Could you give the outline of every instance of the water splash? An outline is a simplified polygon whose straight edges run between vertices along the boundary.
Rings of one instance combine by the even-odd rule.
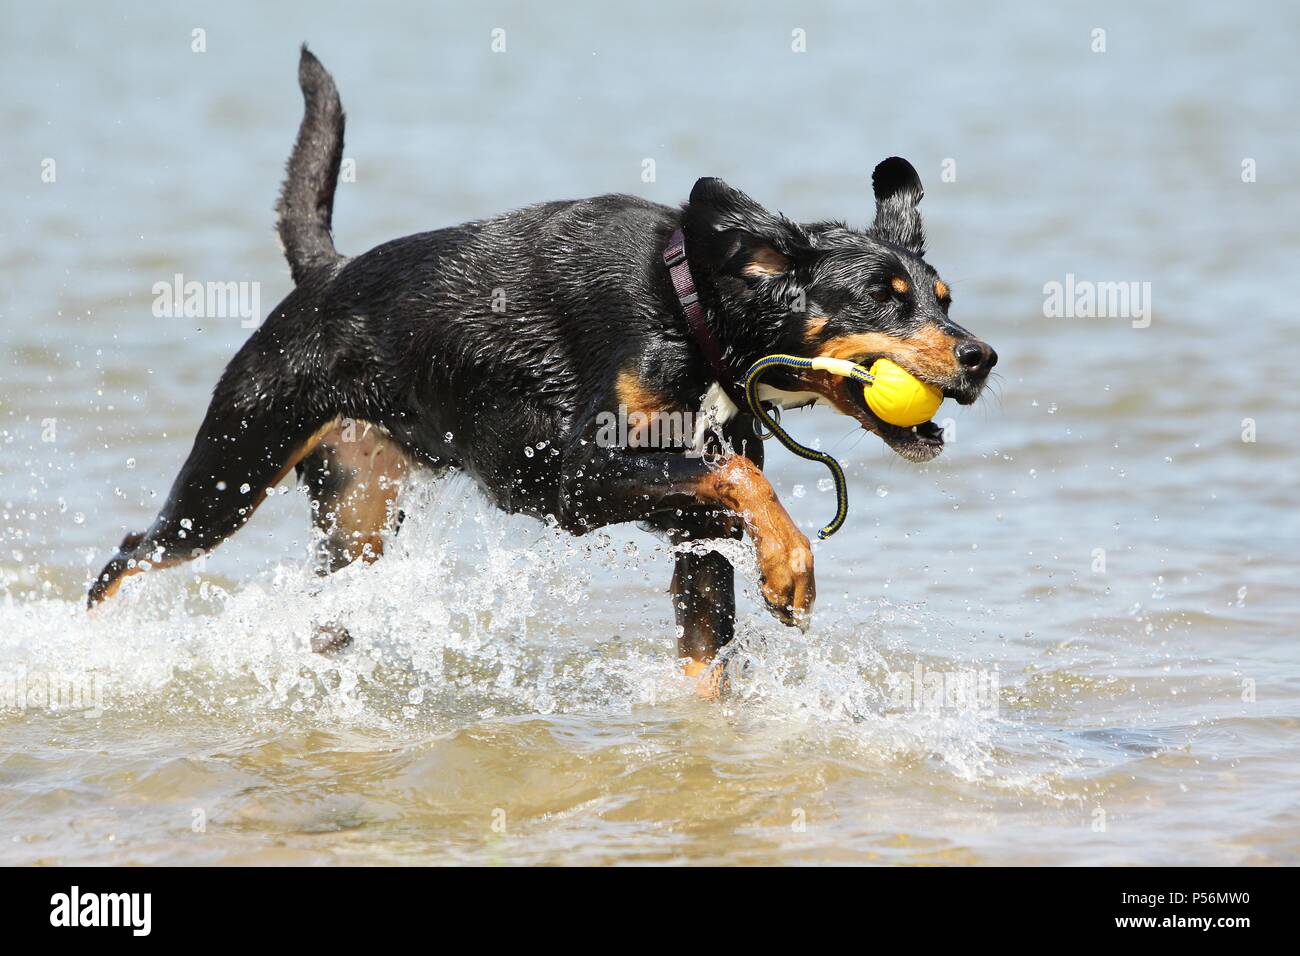
[[[60,680],[92,682],[105,689],[107,716],[145,721],[233,723],[244,729],[302,727],[369,729],[416,738],[482,721],[541,714],[645,713],[707,705],[766,733],[798,727],[816,747],[849,747],[878,761],[931,761],[961,779],[999,776],[995,743],[1006,722],[994,712],[899,706],[890,692],[915,663],[914,648],[937,644],[921,610],[874,600],[839,605],[806,635],[777,625],[762,609],[753,550],[745,541],[695,542],[674,547],[618,529],[575,538],[540,522],[502,515],[486,506],[468,481],[419,482],[405,500],[407,520],[376,566],[353,565],[327,578],[317,577],[306,560],[281,564],[230,586],[183,568],[128,578],[117,598],[89,617],[77,601],[5,597],[0,605],[0,673],[57,674]],[[676,550],[718,550],[735,564],[743,604],[728,661],[732,692],[724,704],[700,705],[674,663],[674,629],[663,591]],[[320,625],[346,628],[353,643],[337,654],[313,653],[310,638]],[[927,659],[930,670],[953,670],[963,663],[952,656]]]

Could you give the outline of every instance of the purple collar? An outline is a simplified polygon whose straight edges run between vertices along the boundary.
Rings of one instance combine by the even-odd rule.
[[[679,228],[673,232],[663,253],[663,259],[667,267],[672,284],[692,336],[707,360],[714,376],[724,390],[740,410],[744,411],[747,407],[746,399],[734,376],[723,360],[720,345],[709,328],[686,257],[683,229]]]

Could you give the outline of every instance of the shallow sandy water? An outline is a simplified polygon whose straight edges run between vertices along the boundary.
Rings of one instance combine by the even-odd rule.
[[[716,7],[685,40],[662,14],[587,12],[545,17],[529,6],[411,12],[399,31],[347,6],[297,14],[226,4],[186,15],[93,11],[72,20],[25,6],[0,37],[0,121],[9,132],[0,182],[0,687],[22,687],[0,706],[0,863],[467,862],[1295,863],[1300,842],[1300,652],[1297,648],[1296,307],[1284,290],[1299,251],[1296,131],[1287,111],[1296,11],[1284,5],[1201,12],[1104,7],[1084,17],[1024,7],[993,16],[957,5],[866,17],[854,4],[796,20],[776,9]],[[852,481],[849,525],[817,550],[819,608],[808,635],[783,630],[746,595],[729,700],[705,704],[675,674],[664,546],[629,527],[577,540],[493,511],[462,481],[414,488],[405,528],[382,563],[319,583],[307,569],[306,501],[288,486],[205,566],[137,578],[93,621],[80,609],[85,583],[123,531],[147,523],[186,451],[212,382],[247,332],[236,319],[155,319],[150,288],[173,277],[260,282],[264,311],[289,289],[269,211],[298,115],[293,51],[304,37],[337,75],[358,179],[341,187],[335,234],[345,250],[539,199],[620,190],[677,202],[699,174],[719,174],[794,217],[869,219],[869,168],[888,153],[909,155],[926,178],[931,257],[955,290],[955,317],[993,342],[1002,356],[995,396],[952,414],[958,436],[936,464],[916,469],[823,411],[787,418],[796,433],[842,455]],[[1043,285],[1065,278],[1151,282],[1152,320],[1044,318]],[[769,471],[800,524],[818,527],[835,507],[820,468],[773,449]],[[345,621],[357,643],[335,659],[306,649],[313,621]],[[705,92],[667,112],[660,79],[677,71]],[[917,701],[905,693],[917,671],[955,693]],[[928,57],[878,38],[926,35]],[[492,59],[488,31],[506,26],[510,52]],[[84,698],[50,707],[49,687],[77,688]],[[208,29],[208,53],[190,53],[190,29]],[[1108,52],[1089,52],[1089,30],[1107,28]],[[807,29],[808,53],[789,52],[791,29]],[[1241,182],[1242,158],[1257,160],[1258,182]],[[657,159],[657,182],[641,182],[643,158]],[[39,180],[46,157],[57,159],[57,183]]]

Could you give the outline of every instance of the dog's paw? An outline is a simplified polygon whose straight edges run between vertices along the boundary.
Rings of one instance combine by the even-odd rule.
[[[812,552],[807,537],[792,528],[789,541],[763,543],[758,552],[763,597],[771,613],[784,624],[806,630],[809,625],[816,592]]]
[[[702,699],[711,701],[720,699],[729,689],[726,664],[718,661],[704,662],[688,658],[685,662],[683,669],[686,676],[695,680],[695,694]]]
[[[331,622],[316,626],[310,640],[310,645],[313,652],[324,655],[335,653],[344,649],[352,643],[352,638],[347,629],[338,623]]]

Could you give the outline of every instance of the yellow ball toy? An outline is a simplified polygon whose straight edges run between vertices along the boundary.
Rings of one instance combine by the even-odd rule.
[[[941,390],[916,378],[891,360],[880,358],[868,369],[875,381],[864,389],[866,403],[875,414],[885,421],[896,426],[909,427],[929,421],[944,400]]]

